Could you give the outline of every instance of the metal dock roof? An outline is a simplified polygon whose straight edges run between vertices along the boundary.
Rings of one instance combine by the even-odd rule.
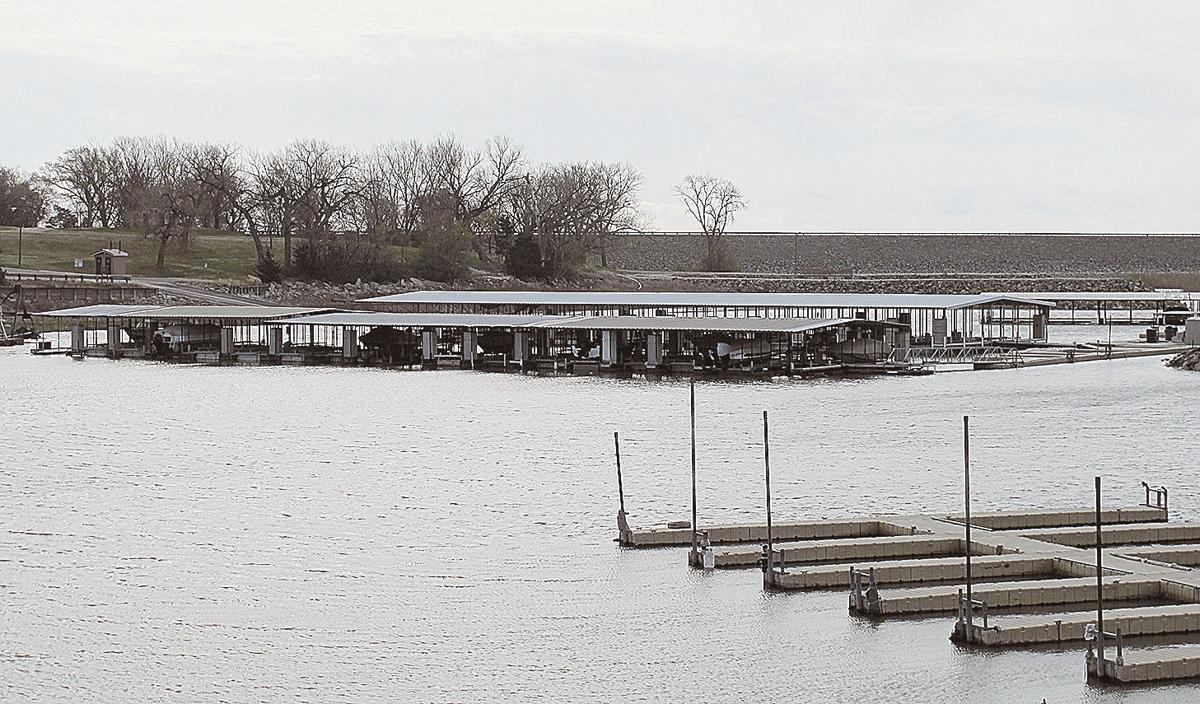
[[[623,292],[469,291],[447,291],[435,290],[409,292],[364,299],[360,302],[423,305],[528,305],[682,307],[762,307],[956,309],[1002,302],[1053,307],[1053,302],[1008,294],[962,295],[923,294],[747,293],[731,292]]]
[[[523,327],[560,319],[578,319],[578,316],[514,315],[447,313],[399,313],[364,311],[339,311],[275,320],[271,322],[282,324],[349,326],[434,327],[479,327],[500,328]]]
[[[152,311],[161,307],[159,306],[140,304],[95,304],[85,306],[42,312],[35,315],[50,317],[111,317],[124,315],[142,311]]]
[[[1200,301],[1200,293],[1177,290],[1160,290],[1151,291],[1109,291],[1097,292],[1077,291],[1039,292],[1035,295],[1045,300],[1052,301],[1107,301],[1180,302],[1185,303],[1195,301]],[[1019,294],[1005,293],[984,294],[986,295],[1011,296]]]
[[[166,307],[144,314],[133,313],[124,317],[143,317],[178,320],[183,319],[260,320],[271,320],[294,316],[320,313],[333,310],[329,308],[319,308],[272,306],[256,306],[252,305],[238,306],[215,305],[211,306],[196,305],[192,306],[174,306]]]
[[[680,330],[710,332],[794,333],[858,323],[867,324],[874,321],[844,318],[832,319],[769,318],[754,317],[738,318],[652,316],[597,316],[575,317],[557,316],[564,319],[539,323],[533,327],[561,329],[661,331]],[[901,325],[892,323],[874,323],[880,325]]]
[[[263,321],[292,316],[325,312],[332,309],[273,306],[211,306],[199,305],[183,306],[119,305],[102,304],[51,311],[39,314],[50,317],[87,318],[107,318],[177,320]]]
[[[413,313],[361,312],[342,311],[272,320],[277,325],[314,325],[415,328],[421,327],[498,328],[536,328],[570,330],[617,330],[729,332],[796,333],[817,329],[856,324],[866,324],[908,327],[901,323],[842,318],[828,319],[778,318],[749,317],[740,318],[662,316],[593,316]]]

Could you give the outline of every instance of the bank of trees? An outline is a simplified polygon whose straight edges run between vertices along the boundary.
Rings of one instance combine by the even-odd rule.
[[[399,141],[360,151],[316,140],[300,140],[274,152],[258,152],[223,143],[190,143],[168,138],[120,138],[109,143],[71,148],[29,177],[0,170],[0,208],[8,181],[21,182],[41,199],[34,219],[57,227],[128,228],[156,242],[160,268],[173,252],[186,250],[197,227],[244,234],[253,241],[259,274],[268,281],[289,275],[330,280],[392,280],[411,275],[443,280],[463,278],[472,264],[497,264],[520,276],[546,278],[568,275],[582,267],[593,253],[604,259],[608,236],[642,229],[646,223],[637,206],[641,175],[628,164],[599,162],[533,164],[516,144],[500,136],[475,147],[451,135],[427,141]]]

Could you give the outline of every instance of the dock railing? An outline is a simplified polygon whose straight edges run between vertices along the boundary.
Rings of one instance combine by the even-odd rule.
[[[985,599],[967,599],[963,589],[958,589],[956,632],[964,642],[973,642],[976,638],[976,629],[986,630],[990,628],[989,619],[989,605]],[[982,626],[977,626],[975,622],[976,610],[982,615]]]
[[[783,551],[778,549],[771,550],[765,543],[762,547],[760,556],[758,560],[758,564],[764,575],[764,586],[768,588],[774,587],[776,575],[780,575],[786,573],[786,569]]]
[[[858,612],[879,613],[881,606],[881,602],[874,567],[864,570],[853,567],[849,569],[851,591],[850,596],[850,608]]]
[[[1142,505],[1151,508],[1157,508],[1162,510],[1164,514],[1168,512],[1168,489],[1164,486],[1153,487],[1144,481],[1141,483],[1145,491],[1145,499]]]
[[[936,347],[908,347],[892,349],[887,362],[898,364],[918,364],[922,365],[943,364],[973,364],[978,362],[995,363],[1006,363],[1017,367],[1025,362],[1019,351],[1010,348],[995,346],[956,346]]]
[[[1104,661],[1111,662],[1118,666],[1124,665],[1123,654],[1123,637],[1121,628],[1117,628],[1115,633],[1097,630],[1094,624],[1088,624],[1084,637],[1088,645],[1087,659],[1100,659],[1104,651],[1106,641],[1112,641],[1115,647],[1115,658],[1105,658],[1100,662],[1097,671],[1102,673]]]

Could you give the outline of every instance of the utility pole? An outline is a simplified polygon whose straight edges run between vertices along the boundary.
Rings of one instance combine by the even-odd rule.
[[[23,219],[17,218],[19,232],[18,233],[18,258],[17,267],[22,269],[23,251]],[[12,206],[10,209],[16,216],[24,206]]]
[[[1098,670],[1103,673],[1104,667],[1104,635],[1103,606],[1102,529],[1101,498],[1101,476],[1095,476],[1095,509],[1096,539],[1096,593],[1097,615],[1097,631],[1096,636],[1097,648]]]
[[[697,552],[698,546],[698,522],[696,441],[695,422],[696,409],[695,400],[695,383],[693,378],[690,383],[690,423],[691,453],[691,488],[692,510],[692,532],[691,549],[694,556]]]
[[[767,575],[769,579],[773,579],[774,558],[773,549],[773,536],[771,502],[769,451],[768,424],[768,412],[763,410],[764,461],[766,496],[767,557]]]
[[[619,433],[614,430],[614,444],[616,463],[618,487],[619,499],[619,511],[617,517],[618,531],[619,535],[618,538],[619,542],[624,543],[628,537],[629,531],[624,499],[622,470],[621,465],[619,439]]]
[[[970,643],[974,606],[972,592],[971,530],[970,470],[969,427],[969,417],[964,414],[963,421],[964,484],[965,522],[965,565],[967,610],[966,639]]]

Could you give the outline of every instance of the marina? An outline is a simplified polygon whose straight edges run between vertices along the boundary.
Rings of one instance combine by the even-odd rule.
[[[1159,340],[1158,327],[1148,328],[1143,342],[1055,344],[1049,336],[1052,301],[1001,294],[967,296],[868,294],[737,294],[586,292],[582,293],[427,291],[364,299],[360,304],[374,310],[244,305],[180,306],[101,304],[48,311],[39,315],[70,333],[70,345],[41,343],[35,352],[122,358],[145,358],[206,364],[373,366],[395,368],[453,368],[577,375],[593,374],[799,376],[838,374],[913,374],[956,369],[995,369],[1172,354],[1200,340],[1200,319],[1171,320]]]

